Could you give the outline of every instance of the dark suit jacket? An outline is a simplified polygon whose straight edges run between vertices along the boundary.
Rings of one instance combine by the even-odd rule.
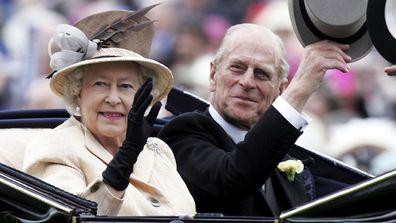
[[[185,113],[171,120],[168,124],[164,126],[159,135],[172,149],[175,155],[179,172],[185,181],[196,202],[197,212],[206,213],[222,213],[226,215],[251,215],[270,216],[279,214],[279,211],[285,210],[313,199],[315,190],[313,180],[309,173],[308,168],[304,168],[303,174],[298,174],[294,182],[289,182],[284,173],[279,172],[276,168],[279,162],[285,159],[292,159],[286,154],[302,132],[296,129],[274,108],[270,108],[247,134],[244,140],[236,145],[223,129],[213,120],[208,111]],[[265,193],[261,188],[267,180]],[[268,208],[267,201],[271,204],[273,212]]]

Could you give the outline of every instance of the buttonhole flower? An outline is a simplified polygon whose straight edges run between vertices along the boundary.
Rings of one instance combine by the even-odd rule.
[[[304,164],[299,160],[288,160],[286,161],[280,162],[277,167],[279,170],[285,173],[289,182],[293,182],[295,177],[296,172],[298,174],[302,172],[304,168]]]

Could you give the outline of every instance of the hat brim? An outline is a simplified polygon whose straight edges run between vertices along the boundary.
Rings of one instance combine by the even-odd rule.
[[[156,61],[142,57],[138,57],[134,58],[133,57],[113,56],[108,57],[104,57],[88,59],[74,64],[67,67],[55,73],[52,77],[50,83],[50,87],[54,93],[63,98],[64,96],[64,85],[66,82],[66,76],[80,67],[92,64],[111,62],[135,62],[148,69],[152,71],[155,78],[153,89],[158,91],[158,95],[154,96],[153,103],[162,99],[168,94],[172,87],[173,83],[173,76],[171,72],[167,67]]]
[[[331,40],[336,42],[349,44],[350,48],[345,52],[352,58],[352,62],[356,61],[362,58],[368,54],[372,48],[372,43],[365,24],[356,34],[351,37],[342,39],[329,37],[317,30],[313,24],[310,24],[310,19],[306,12],[304,4],[304,0],[289,0],[288,3],[290,19],[291,19],[293,29],[297,37],[300,42],[304,47],[312,43],[327,39]]]
[[[386,0],[369,0],[367,8],[367,26],[369,34],[373,44],[379,53],[389,62],[396,65],[396,54],[395,52],[396,40],[391,33],[386,23],[385,14],[385,10]]]

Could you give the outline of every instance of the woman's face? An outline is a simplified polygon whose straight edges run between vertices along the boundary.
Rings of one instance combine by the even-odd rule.
[[[82,123],[86,125],[89,130],[101,141],[101,139],[118,138],[124,139],[127,125],[127,117],[133,102],[135,93],[141,84],[139,77],[138,68],[135,63],[117,62],[110,62],[108,63],[100,63],[91,65],[83,76],[81,92],[77,99],[81,110]]]

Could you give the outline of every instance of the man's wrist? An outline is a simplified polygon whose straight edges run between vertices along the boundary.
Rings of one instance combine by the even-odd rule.
[[[278,96],[274,102],[272,103],[273,107],[279,111],[285,119],[297,129],[301,130],[301,131],[309,124],[310,118],[307,116],[299,112],[285,100],[282,96]]]

